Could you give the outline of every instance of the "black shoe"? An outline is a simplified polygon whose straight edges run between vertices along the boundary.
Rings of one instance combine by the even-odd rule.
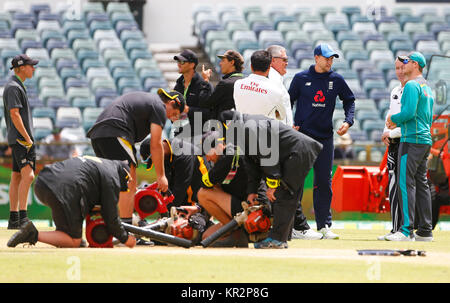
[[[19,229],[23,228],[24,227],[29,223],[27,222],[31,222],[29,218],[27,217],[23,218],[20,218],[19,223]]]
[[[11,230],[18,229],[16,230],[20,229],[20,226],[19,221],[21,220],[14,221],[8,220],[8,224],[7,229]]]
[[[35,245],[38,239],[38,231],[34,225],[30,220],[26,225],[13,235],[9,240],[7,244],[8,247],[14,247],[21,243],[28,243],[32,245]]]
[[[139,239],[136,239],[136,245],[141,246],[154,246],[155,244],[155,243],[151,241],[147,241],[141,238],[137,238]]]
[[[150,224],[144,219],[142,219],[138,221],[138,227],[144,227]]]

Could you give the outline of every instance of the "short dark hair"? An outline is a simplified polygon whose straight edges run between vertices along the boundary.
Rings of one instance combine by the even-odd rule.
[[[268,51],[264,50],[257,50],[252,54],[251,59],[251,66],[254,71],[266,72],[270,67],[272,59],[271,55]]]

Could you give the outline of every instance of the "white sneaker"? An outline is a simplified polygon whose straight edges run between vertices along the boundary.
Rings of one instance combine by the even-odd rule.
[[[406,236],[401,232],[399,230],[398,232],[388,235],[385,238],[385,240],[390,241],[414,241],[414,238]]]
[[[389,232],[388,234],[380,236],[377,237],[377,240],[384,241],[385,241],[387,236],[394,234],[395,233]]]
[[[312,240],[319,240],[323,238],[323,234],[315,231],[311,229],[305,230],[297,230],[293,229],[292,232],[292,239]]]
[[[323,239],[339,239],[339,235],[336,234],[331,231],[328,227],[329,226],[325,226],[325,227],[319,230],[318,232],[323,234]]]
[[[432,236],[428,237],[423,237],[416,234],[415,235],[415,241],[427,242],[431,242],[433,241],[433,237]]]

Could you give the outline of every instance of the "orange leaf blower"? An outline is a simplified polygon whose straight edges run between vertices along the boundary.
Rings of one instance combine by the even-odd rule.
[[[156,182],[137,190],[134,200],[134,206],[136,211],[139,215],[142,220],[149,216],[157,212],[161,214],[168,212],[167,205],[174,201],[174,195],[169,191],[165,193],[160,193],[157,189],[157,184]]]

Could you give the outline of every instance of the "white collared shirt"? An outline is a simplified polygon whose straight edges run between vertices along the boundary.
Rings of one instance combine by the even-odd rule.
[[[276,119],[285,123],[286,116],[286,112],[283,101],[283,93],[277,84],[273,81],[266,77],[254,74],[251,74],[247,77],[236,81],[234,85],[234,93],[233,95],[237,111],[246,114],[263,115],[270,118]]]
[[[396,86],[396,88],[395,86],[391,92],[390,103],[389,109],[386,115],[385,120],[390,115],[398,114],[401,110],[401,100],[403,92],[403,87],[400,85]],[[399,127],[395,127],[397,128],[390,130],[385,125],[384,132],[388,132],[390,133],[389,137],[392,138],[400,138],[401,136],[401,128]]]
[[[283,96],[283,104],[285,108],[286,113],[286,117],[284,121],[283,121],[286,125],[293,126],[293,114],[291,106],[290,97],[289,93],[284,84],[283,77],[278,71],[271,67],[269,73],[268,78],[276,83],[280,88],[282,92]]]

